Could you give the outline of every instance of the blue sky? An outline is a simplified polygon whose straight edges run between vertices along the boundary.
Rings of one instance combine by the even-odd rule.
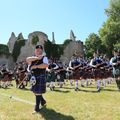
[[[84,41],[88,36],[89,34],[93,32],[98,33],[99,28],[102,26],[103,22],[105,22],[107,18],[107,17],[104,10],[105,9],[107,8],[109,4],[109,0],[0,0],[0,16],[1,14],[0,21],[0,43],[4,44],[8,44],[7,43],[11,34],[11,32],[14,32],[16,36],[21,32],[23,33],[24,38],[28,39],[28,34],[34,31],[41,31],[46,33],[47,34],[49,39],[51,40],[52,32],[56,33],[55,34],[56,43],[62,43],[65,39],[69,38],[70,30],[72,29],[77,39]]]

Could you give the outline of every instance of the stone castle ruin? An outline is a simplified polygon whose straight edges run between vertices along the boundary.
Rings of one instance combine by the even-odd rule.
[[[45,41],[49,40],[48,39],[48,37],[45,33],[38,31],[34,31],[36,32],[33,32],[28,35],[28,39],[24,39],[24,38],[21,32],[17,37],[13,32],[12,32],[8,42],[7,45],[9,49],[9,52],[12,53],[16,42],[20,42],[20,41],[24,40],[24,46],[21,46],[20,51],[20,53],[18,57],[17,56],[17,60],[16,62],[24,61],[27,58],[25,57],[32,56],[34,53],[34,49],[36,45],[36,44],[40,44],[44,46]],[[81,40],[76,40],[76,38],[72,30],[71,30],[70,34],[70,38],[71,42],[68,44],[64,50],[64,52],[62,56],[61,55],[60,60],[64,63],[68,63],[72,56],[74,52],[76,52],[82,55],[84,55],[83,48],[83,42],[79,41]],[[14,64],[12,57],[13,56],[6,57],[2,55],[0,58],[0,64],[2,64],[4,60],[4,63],[8,64],[8,66],[13,66]],[[55,44],[56,42],[54,36],[54,32],[52,32],[52,43]],[[37,40],[35,44],[33,44],[33,41],[32,41],[34,37],[36,37],[37,35],[38,41]]]

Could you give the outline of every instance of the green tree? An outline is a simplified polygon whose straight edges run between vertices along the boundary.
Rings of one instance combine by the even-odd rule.
[[[115,21],[120,21],[120,0],[111,0],[110,3],[109,7],[105,10],[106,13],[108,17],[113,17],[111,18]]]
[[[65,41],[64,39],[63,45],[64,49],[72,40],[70,39],[66,39]]]
[[[9,56],[10,55],[8,46],[3,44],[0,44],[0,55],[4,54]]]
[[[114,46],[115,49],[119,49],[120,51],[120,43],[116,43]]]
[[[110,7],[109,5],[108,9],[105,10],[108,17],[107,21],[106,21],[100,29],[99,31],[100,37],[102,41],[102,42],[106,48],[107,50],[106,51],[109,57],[113,56],[112,55],[112,52],[115,46],[119,43],[120,43],[120,0],[111,0],[110,3]]]
[[[88,37],[85,42],[85,53],[87,57],[91,57],[94,51],[95,52],[103,53],[102,48],[101,50],[102,44],[101,40],[97,34],[93,33],[91,33]]]
[[[48,58],[51,58],[52,56],[52,42],[49,40],[47,40],[44,45],[44,49]]]

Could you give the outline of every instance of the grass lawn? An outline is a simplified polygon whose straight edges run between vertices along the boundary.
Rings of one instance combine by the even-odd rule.
[[[0,88],[0,120],[120,120],[120,93],[117,89],[115,84],[107,85],[107,87],[103,89],[100,93],[96,92],[96,87],[94,86],[90,86],[86,88],[80,88],[81,90],[77,92],[67,83],[66,84],[63,88],[55,88],[55,91],[50,91],[48,88],[44,96],[47,101],[47,107],[42,109],[41,109],[40,113],[36,114],[33,115],[32,112],[34,108],[34,104],[35,100],[33,93],[28,89],[24,90],[16,89],[15,87],[11,87],[7,89],[4,89]]]

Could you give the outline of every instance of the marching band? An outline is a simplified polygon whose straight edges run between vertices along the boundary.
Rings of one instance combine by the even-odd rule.
[[[6,88],[13,85],[12,82],[14,79],[16,84],[16,88],[24,89],[31,81],[32,80],[30,80],[33,73],[38,74],[42,72],[45,73],[45,78],[47,83],[47,87],[49,87],[51,91],[55,91],[54,90],[57,84],[60,88],[65,84],[65,80],[69,81],[69,83],[71,86],[75,85],[74,89],[76,91],[80,90],[79,85],[79,80],[81,84],[81,87],[84,87],[93,84],[92,81],[95,81],[97,90],[99,93],[101,89],[101,85],[106,86],[106,83],[110,84],[113,79],[115,79],[118,88],[120,91],[120,54],[119,52],[115,50],[114,53],[114,55],[110,60],[106,58],[104,58],[98,55],[97,53],[93,53],[93,57],[91,60],[87,60],[83,59],[80,55],[74,53],[68,65],[63,65],[61,61],[59,60],[54,61],[53,59],[49,59],[48,63],[48,67],[47,67],[43,70],[39,71],[38,68],[35,68],[36,65],[40,64],[40,61],[38,61],[38,57],[34,56],[32,57],[28,57],[26,61],[20,62],[15,64],[14,70],[10,70],[6,67],[8,66],[4,64],[0,66],[0,87],[2,88]]]

